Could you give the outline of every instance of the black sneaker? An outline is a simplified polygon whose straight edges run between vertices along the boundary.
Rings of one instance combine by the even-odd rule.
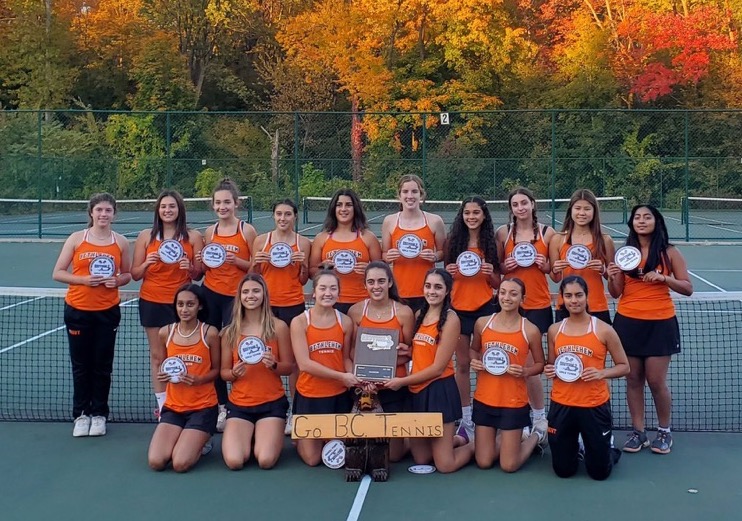
[[[667,454],[671,452],[671,448],[673,443],[672,438],[671,432],[665,431],[658,431],[657,436],[651,444],[651,451],[658,454]]]
[[[650,443],[648,439],[645,431],[641,431],[641,432],[634,430],[628,437],[627,441],[623,444],[623,451],[628,452],[634,453],[638,452],[644,448],[649,447]]]

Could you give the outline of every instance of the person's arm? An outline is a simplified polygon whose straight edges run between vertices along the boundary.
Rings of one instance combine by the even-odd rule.
[[[220,378],[226,382],[233,382],[246,372],[246,365],[244,362],[240,361],[233,366],[232,346],[228,344],[224,331],[220,336],[221,357],[220,366]]]
[[[148,255],[146,253],[146,248],[150,237],[151,231],[149,228],[139,233],[135,242],[134,249],[133,260],[130,272],[133,280],[138,281],[142,279],[149,267],[159,261],[159,256],[157,252],[153,252]]]
[[[121,265],[119,268],[119,273],[104,282],[106,286],[111,288],[123,286],[127,284],[131,281],[131,260],[129,242],[123,235],[116,233],[115,235],[117,243],[121,251]]]
[[[405,377],[396,377],[384,383],[384,387],[395,390],[405,386],[414,385],[435,379],[442,375],[453,356],[460,332],[460,322],[458,317],[454,312],[450,312],[440,334],[440,338],[433,363],[420,371]]]
[[[413,310],[408,306],[397,303],[397,317],[402,327],[402,335],[399,340],[397,360],[397,364],[398,366],[407,364],[411,358],[411,348],[413,337],[414,324],[415,320]]]
[[[689,296],[693,294],[693,287],[689,275],[686,262],[680,251],[674,247],[670,247],[667,251],[671,267],[671,274],[659,274],[655,270],[645,274],[643,280],[647,282],[664,283],[672,290],[682,295]]]
[[[189,241],[193,248],[193,253],[194,257],[188,268],[190,278],[193,280],[199,280],[202,276],[204,272],[204,268],[201,259],[201,251],[204,246],[204,239],[200,232],[196,230],[189,230]]]
[[[482,332],[486,323],[489,319],[489,316],[485,316],[477,319],[474,325],[472,339],[469,352],[470,356],[470,368],[473,370],[478,372],[484,370],[484,366],[481,359],[482,357]]]
[[[369,253],[369,263],[381,259],[381,246],[379,241],[375,234],[370,230],[366,228],[361,235],[361,238]],[[356,262],[353,272],[360,275],[364,275],[366,267],[368,266],[368,262]]]
[[[545,274],[550,273],[551,269],[551,264],[548,256],[537,254],[535,261],[536,266]],[[547,253],[549,250],[549,246],[551,241],[555,234],[554,228],[546,225],[546,229],[543,235],[543,240],[547,247]]]
[[[352,340],[350,348],[349,356],[352,362],[355,358],[355,347],[357,336],[358,330],[360,326],[360,322],[362,317],[364,302],[362,301],[354,304],[349,308],[348,312],[348,316],[351,320],[351,323],[353,327],[353,333]]]
[[[596,332],[601,341],[605,343],[607,349],[610,354],[613,361],[613,367],[607,367],[600,369],[589,367],[584,369],[581,378],[584,381],[594,381],[611,378],[618,378],[629,374],[630,368],[627,357],[621,343],[620,339],[614,329],[610,326],[598,320]]]
[[[157,340],[158,342],[157,349],[161,357],[161,361],[167,357],[167,350],[166,346],[167,340],[169,333],[169,326],[164,326],[159,329],[158,334]],[[157,371],[156,379],[159,381],[167,384],[170,380],[170,376],[166,373],[162,371],[158,366]]]
[[[336,371],[310,359],[306,336],[306,332],[308,325],[307,319],[305,314],[301,314],[292,320],[290,328],[291,345],[296,362],[300,371],[318,377],[331,379],[340,381],[347,387],[352,387],[361,383],[352,373]],[[343,350],[344,363],[350,357],[345,344]],[[345,330],[345,343],[349,343],[350,339],[348,335],[352,335],[352,331]]]
[[[606,272],[608,279],[608,288],[610,295],[614,298],[619,298],[623,292],[625,284],[625,274],[612,260],[608,265]]]
[[[500,271],[503,275],[511,272],[518,267],[517,263],[512,256],[505,256],[505,243],[507,238],[508,230],[506,226],[500,226],[496,233],[496,241],[500,266]]]
[[[434,233],[435,247],[423,249],[420,254],[420,258],[432,262],[437,262],[443,260],[444,256],[444,246],[446,238],[445,226],[440,216],[426,212],[428,223]]]
[[[554,235],[549,243],[549,258],[551,266],[550,277],[555,283],[559,283],[563,277],[563,270],[569,266],[568,261],[560,259],[560,255],[561,249],[566,239],[566,234],[560,234],[562,233]]]
[[[257,234],[253,226],[241,220],[239,226],[241,229],[237,231],[242,234],[246,244],[250,247],[254,243]],[[240,269],[246,272],[250,271],[252,265],[250,259],[244,259],[232,254],[231,262]],[[230,252],[227,255],[227,262],[230,262]]]
[[[288,376],[293,373],[294,365],[293,355],[291,349],[289,327],[280,319],[272,318],[275,330],[276,339],[278,346],[278,360],[269,348],[261,360],[264,365],[270,370],[281,376]]]
[[[327,232],[323,231],[316,235],[312,244],[309,260],[309,276],[314,277],[325,265],[325,261],[322,257],[322,251],[328,236]]]
[[[353,346],[354,336],[354,329],[352,320],[346,315],[341,315],[342,325],[344,333],[343,354],[343,360],[346,373],[351,375],[358,382],[348,386],[357,385],[361,383],[354,375],[354,365],[351,356],[351,351]]]
[[[398,249],[392,245],[391,234],[395,223],[396,215],[389,215],[385,217],[382,226],[382,243],[381,248],[383,260],[388,263],[392,263],[400,257],[400,253]]]
[[[542,335],[538,328],[530,322],[526,322],[526,335],[529,345],[529,349],[532,355],[534,363],[529,367],[520,367],[520,370],[514,369],[515,365],[511,364],[508,369],[508,373],[514,376],[527,378],[532,376],[541,374],[544,370],[545,362],[542,344]]]
[[[64,244],[53,269],[52,276],[53,280],[67,284],[79,285],[96,286],[103,280],[103,276],[95,276],[91,275],[85,276],[77,276],[72,274],[69,269],[73,259],[75,249],[83,232],[75,232],[68,237]]]
[[[548,350],[547,361],[543,371],[544,375],[551,379],[555,379],[556,373],[554,362],[556,357],[555,352],[555,337],[559,327],[559,324],[554,324],[549,327],[547,334],[547,340]]]
[[[210,370],[204,375],[198,376],[188,373],[180,376],[180,381],[184,384],[192,386],[202,385],[214,381],[220,372],[221,362],[221,352],[220,339],[216,328],[212,326],[208,326],[205,339],[209,349],[211,364]]]
[[[261,274],[263,265],[271,260],[268,252],[263,251],[268,239],[268,235],[267,233],[256,237],[256,238],[251,247],[252,257],[252,264],[251,271],[255,273]]]
[[[312,250],[311,242],[305,237],[297,235],[299,251],[292,254],[292,261],[300,263],[299,280],[302,286],[307,283],[309,276],[309,259],[311,255],[311,248]]]

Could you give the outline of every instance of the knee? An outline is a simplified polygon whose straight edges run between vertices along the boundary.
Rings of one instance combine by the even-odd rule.
[[[507,473],[513,473],[517,471],[520,467],[515,461],[506,461],[508,460],[503,461],[501,457],[500,464],[500,466],[501,470]]]
[[[149,458],[148,462],[149,466],[152,470],[159,471],[161,471],[165,469],[167,465],[168,461],[163,459],[153,458]]]
[[[593,479],[598,481],[602,481],[607,479],[610,475],[612,470],[610,466],[594,467],[587,465],[586,468],[587,474]]]
[[[225,455],[224,458],[225,463],[228,468],[235,471],[240,470],[244,467],[245,461],[241,458],[237,458],[230,456]]]
[[[180,460],[173,460],[173,470],[178,473],[183,473],[188,472],[192,468],[192,464],[190,461]]]
[[[652,392],[663,391],[667,389],[667,384],[665,375],[648,375],[647,379],[647,383],[649,387]]]
[[[311,467],[318,466],[321,461],[321,454],[310,454],[299,452],[300,457],[305,464]]]
[[[577,471],[577,465],[568,465],[553,463],[553,469],[556,475],[561,478],[569,478],[575,475]]]
[[[475,454],[475,462],[477,466],[481,469],[489,469],[493,467],[494,463],[494,459],[493,457],[478,455]]]
[[[436,468],[437,472],[445,474],[454,472],[458,469],[451,463],[445,463],[440,465],[436,464]]]
[[[271,469],[275,466],[278,460],[278,455],[274,456],[265,457],[267,456],[256,457],[257,463],[258,461],[259,468],[264,470]]]

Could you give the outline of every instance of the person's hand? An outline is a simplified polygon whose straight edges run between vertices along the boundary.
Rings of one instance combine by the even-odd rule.
[[[234,252],[227,252],[226,254],[225,263],[228,264],[235,264],[237,258]]]
[[[160,261],[159,253],[157,252],[152,252],[148,254],[147,255],[143,263],[144,266],[147,267],[155,264]]]
[[[483,364],[481,360],[477,359],[472,359],[470,362],[470,369],[471,369],[477,372],[481,371],[485,369]]]
[[[507,369],[507,373],[510,375],[518,378],[523,377],[524,373],[524,368],[522,365],[514,364],[510,364]]]
[[[510,272],[518,268],[518,265],[515,259],[511,256],[509,256],[504,259],[503,263],[504,267],[507,272]]]
[[[565,260],[560,259],[555,261],[552,266],[552,271],[554,274],[558,274],[562,273],[565,269],[569,267],[569,263]]]
[[[431,249],[424,249],[420,252],[419,257],[422,259],[431,262],[437,262],[437,255],[435,251]]]
[[[199,381],[199,377],[196,376],[191,374],[183,374],[179,376],[180,382],[181,383],[182,383],[189,386],[193,386],[198,385]]]
[[[591,259],[586,266],[586,268],[592,270],[600,272],[602,275],[605,271],[605,266],[602,260],[598,259]]]
[[[367,262],[356,262],[355,267],[354,265],[353,273],[363,275],[365,275],[365,270],[369,263]]]
[[[83,277],[84,280],[83,284],[92,287],[96,287],[103,283],[107,279],[101,275],[89,275]]]
[[[114,275],[114,276],[104,279],[103,283],[105,287],[113,289],[118,287],[118,281],[117,276]]]
[[[399,390],[403,385],[402,379],[397,377],[395,377],[383,383],[383,387],[394,391]]]
[[[538,268],[542,270],[546,265],[548,261],[548,260],[545,256],[541,254],[537,254],[535,258],[535,263]]]
[[[305,260],[306,256],[305,252],[300,250],[298,251],[293,251],[290,258],[292,263],[301,263]]]
[[[261,360],[264,365],[269,369],[273,369],[273,365],[278,362],[277,361],[274,355],[270,349],[267,349],[264,354]]]
[[[453,263],[450,263],[445,266],[445,270],[451,275],[453,276],[457,274],[459,272],[457,264]]]
[[[397,355],[400,356],[408,356],[412,353],[411,352],[410,346],[402,342],[400,342],[397,347]]]
[[[170,375],[164,372],[159,372],[157,373],[156,378],[159,382],[163,382],[165,383],[170,382]]]
[[[254,260],[255,264],[258,264],[270,262],[270,256],[267,252],[263,251],[259,251],[254,253]]]
[[[396,248],[390,248],[386,253],[386,258],[387,262],[392,262],[397,259],[401,257],[401,255],[398,249]]]
[[[651,271],[644,274],[643,278],[643,282],[662,283],[666,282],[666,276],[659,273],[655,271]]]
[[[556,369],[554,365],[552,364],[546,364],[544,368],[544,375],[548,378],[553,380],[556,376]]]
[[[179,268],[182,270],[190,270],[191,268],[191,263],[188,257],[184,255],[179,262]]]
[[[494,265],[490,263],[484,262],[483,262],[480,269],[481,273],[488,276],[494,274]]]
[[[618,275],[623,273],[623,271],[614,262],[610,262],[607,267],[607,271],[609,278],[611,278]]]
[[[354,374],[350,373],[342,373],[341,382],[348,388],[354,387],[363,385],[362,383]]]
[[[588,367],[583,370],[580,378],[584,381],[587,382],[593,381],[597,381],[601,380],[605,378],[604,371],[600,369],[593,367]]]
[[[241,361],[235,365],[232,369],[231,372],[235,379],[237,379],[245,375],[247,371],[247,365],[245,362]]]

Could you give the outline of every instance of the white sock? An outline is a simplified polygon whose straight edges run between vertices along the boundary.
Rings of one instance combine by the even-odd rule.
[[[166,392],[156,392],[155,394],[154,392],[157,401],[157,405],[160,413],[164,405],[166,398]]]
[[[536,420],[545,418],[546,416],[545,408],[541,408],[543,409],[532,409],[531,414],[531,416],[532,420]]]
[[[658,432],[663,432],[670,433],[671,431],[670,427],[664,428],[666,427],[658,427]]]
[[[470,406],[464,406],[466,407],[462,407],[462,409],[463,421],[468,424],[472,422],[472,407]]]

